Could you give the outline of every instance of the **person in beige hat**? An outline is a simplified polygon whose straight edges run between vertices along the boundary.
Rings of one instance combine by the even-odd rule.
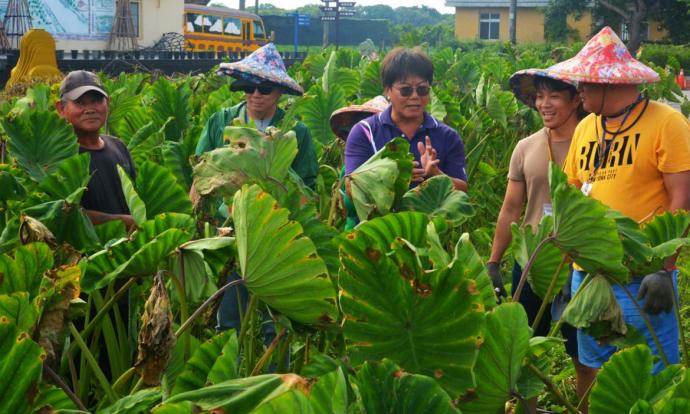
[[[564,167],[570,183],[578,187],[586,195],[639,222],[645,222],[661,212],[690,209],[690,123],[681,113],[664,104],[653,101],[641,94],[639,85],[658,81],[659,77],[653,70],[632,57],[619,38],[610,28],[606,27],[591,39],[575,57],[549,68],[550,73],[559,78],[577,82],[584,109],[592,113],[581,122],[576,129]],[[655,364],[654,372],[659,372],[665,363],[679,363],[678,332],[673,305],[677,275],[674,259],[669,259],[661,269],[647,275],[634,275],[631,282],[624,286],[612,285],[613,291],[622,309],[625,322],[645,334],[649,345],[655,355],[664,355],[663,360]],[[582,330],[577,331],[580,362],[586,367],[586,375],[578,378],[578,388],[587,388],[594,380],[599,369],[617,349],[613,346],[600,344]],[[572,293],[576,292],[586,275],[576,264],[572,282]],[[642,316],[648,318],[664,351],[658,349]]]

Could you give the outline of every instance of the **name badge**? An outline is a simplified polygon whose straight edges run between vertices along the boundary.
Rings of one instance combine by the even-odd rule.
[[[584,183],[581,188],[581,192],[586,196],[589,196],[592,190],[593,185],[592,184],[592,183],[588,181],[589,182]]]
[[[552,204],[550,203],[544,203],[543,206],[543,216],[551,216],[553,215],[553,211]]]

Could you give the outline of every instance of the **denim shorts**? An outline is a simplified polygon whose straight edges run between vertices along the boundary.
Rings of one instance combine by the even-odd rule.
[[[647,315],[669,362],[673,364],[680,361],[678,328],[674,310],[656,315]],[[592,337],[588,335],[582,330],[578,328],[577,333],[578,350],[580,362],[587,367],[600,368],[611,356],[618,349],[611,345],[601,345]],[[632,301],[620,286],[612,285],[615,296],[621,307],[625,323],[632,326],[644,334],[648,344],[655,356],[659,355],[656,345],[642,317]],[[585,272],[574,270],[571,290],[573,297],[586,276]],[[635,277],[626,287],[634,298],[636,299],[643,277]],[[663,361],[659,361],[654,364],[654,374],[664,369]],[[677,294],[677,271],[673,272],[673,284]],[[644,308],[644,299],[637,300],[640,307]]]

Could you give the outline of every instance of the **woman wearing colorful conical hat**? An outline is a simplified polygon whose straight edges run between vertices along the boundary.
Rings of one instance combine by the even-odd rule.
[[[288,75],[284,64],[275,46],[270,42],[238,62],[220,64],[218,73],[235,78],[230,90],[244,92],[244,101],[232,107],[222,109],[211,116],[208,120],[196,147],[196,154],[200,155],[213,149],[223,146],[223,129],[235,119],[247,124],[253,124],[258,130],[263,131],[269,126],[276,126],[283,118],[286,112],[278,107],[278,101],[282,94],[302,96],[303,88]],[[314,187],[318,169],[318,165],[314,147],[309,130],[303,122],[297,122],[294,128],[298,144],[298,153],[291,166],[308,187]]]
[[[570,183],[578,187],[586,195],[638,222],[644,222],[663,212],[690,209],[690,123],[681,113],[662,103],[651,100],[640,92],[640,85],[659,81],[659,76],[653,70],[632,57],[618,36],[609,27],[605,27],[587,43],[575,57],[552,66],[549,71],[553,76],[578,83],[578,88],[585,110],[592,112],[576,128],[564,168]],[[677,276],[674,258],[670,258],[662,265],[647,274],[632,275],[630,282],[623,286],[612,285],[616,298],[621,306],[625,323],[644,333],[654,354],[661,355],[638,309],[625,291],[629,291],[650,320],[663,349],[663,356],[653,369],[657,372],[667,363],[679,363],[678,332],[673,306],[673,297]],[[599,369],[617,349],[613,346],[599,343],[583,330],[578,330],[579,361],[589,369],[578,385],[586,388],[594,380]],[[572,293],[576,292],[587,273],[577,265],[573,274]]]

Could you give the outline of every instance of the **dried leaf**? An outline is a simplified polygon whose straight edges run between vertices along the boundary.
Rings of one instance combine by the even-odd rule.
[[[172,326],[173,317],[170,308],[170,303],[168,293],[163,283],[162,272],[158,272],[154,278],[151,293],[145,305],[144,313],[142,317],[142,324],[138,338],[138,354],[135,368],[138,374],[147,386],[156,386],[160,384],[160,379],[168,364],[171,351],[174,346],[176,339]]]

